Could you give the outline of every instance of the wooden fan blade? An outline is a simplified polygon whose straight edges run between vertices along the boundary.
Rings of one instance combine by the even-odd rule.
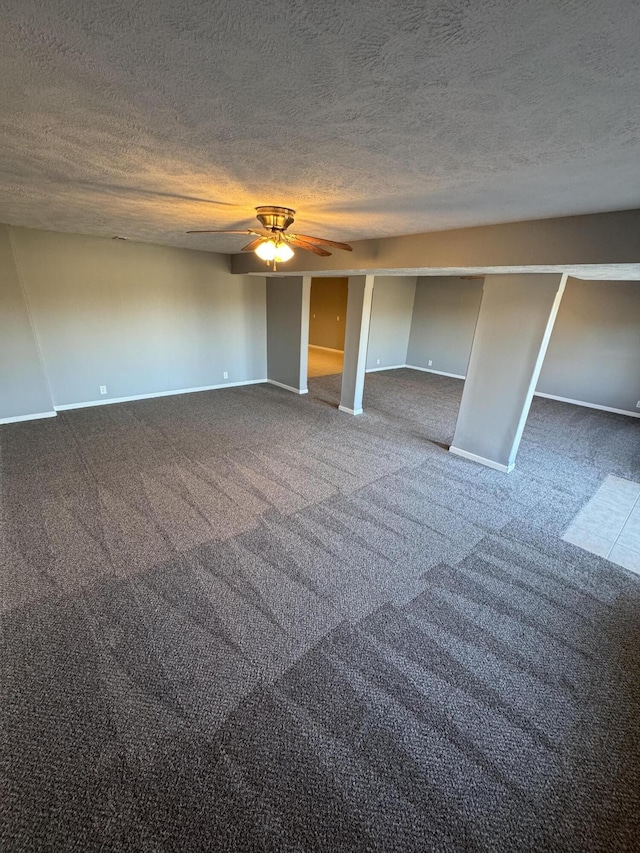
[[[329,246],[347,251],[353,251],[352,247],[346,243],[342,243],[321,238],[297,234],[299,235],[290,235],[290,236],[299,238],[310,243]]]
[[[321,256],[329,256],[332,254],[321,247],[308,243],[296,236],[288,234],[286,237],[288,242],[302,249]]]
[[[241,251],[254,251],[258,246],[264,242],[263,237],[258,237],[243,247],[242,247]]]
[[[219,230],[215,229],[213,230],[190,230],[185,232],[189,234],[206,233],[238,234],[242,234],[245,235],[255,233],[251,230]]]

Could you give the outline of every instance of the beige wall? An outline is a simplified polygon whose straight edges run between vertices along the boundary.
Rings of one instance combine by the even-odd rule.
[[[310,312],[309,327],[309,344],[334,349],[343,350],[344,346],[348,288],[348,279],[339,277],[333,278],[318,278],[314,277],[311,281]]]

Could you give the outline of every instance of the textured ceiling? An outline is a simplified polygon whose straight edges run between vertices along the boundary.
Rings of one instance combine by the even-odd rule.
[[[298,209],[297,227],[303,232],[346,240],[404,234],[470,225],[640,207],[640,65],[637,51],[640,5],[636,0],[467,0],[399,2],[376,0],[291,0],[270,2],[217,0],[0,0],[0,222],[230,252],[240,249],[244,238],[185,236],[187,228],[243,227],[252,223],[256,204],[282,204]]]

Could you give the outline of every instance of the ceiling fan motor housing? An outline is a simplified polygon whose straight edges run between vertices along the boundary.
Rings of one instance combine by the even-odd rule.
[[[272,231],[284,231],[294,222],[295,210],[286,207],[270,206],[260,206],[255,209],[257,217],[264,227]]]

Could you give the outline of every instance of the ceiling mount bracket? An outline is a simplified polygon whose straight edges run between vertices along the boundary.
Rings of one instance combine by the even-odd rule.
[[[276,206],[260,206],[255,208],[257,218],[264,227],[272,231],[284,231],[294,222],[295,210],[289,208]]]

